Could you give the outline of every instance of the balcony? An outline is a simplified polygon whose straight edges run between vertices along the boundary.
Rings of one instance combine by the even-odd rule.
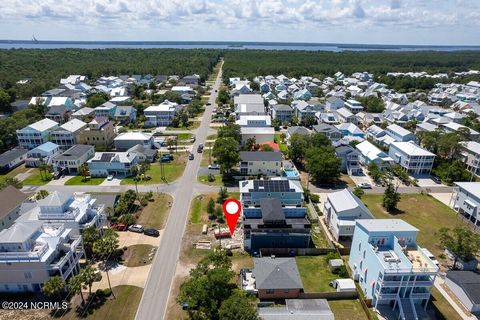
[[[19,260],[25,261],[36,260],[40,260],[42,256],[46,253],[49,247],[48,244],[44,244],[40,247],[35,247],[34,251],[18,252],[0,252],[0,261]]]

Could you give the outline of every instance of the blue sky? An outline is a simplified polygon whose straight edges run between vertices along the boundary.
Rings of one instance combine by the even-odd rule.
[[[40,40],[84,40],[207,41],[266,41],[299,42],[368,43],[395,44],[480,45],[480,0],[474,0],[192,0],[4,0],[0,0],[0,39],[30,39],[33,33]]]

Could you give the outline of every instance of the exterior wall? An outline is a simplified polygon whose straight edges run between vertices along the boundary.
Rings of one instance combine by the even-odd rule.
[[[259,290],[258,291],[258,298],[261,299],[293,299],[298,297],[300,293],[301,289],[273,289],[271,292],[266,289],[261,289]]]
[[[272,118],[277,119],[279,119],[282,123],[285,122],[290,122],[291,120],[292,115],[292,111],[277,111],[274,109],[272,109]]]
[[[27,154],[25,154],[15,159],[8,163],[8,165],[2,168],[0,168],[0,171],[8,171],[24,163],[27,158]]]
[[[240,164],[240,170],[241,174],[246,175],[255,175],[259,174],[272,175],[281,175],[281,161],[243,161]]]
[[[6,229],[13,225],[14,221],[20,216],[20,208],[21,206],[19,205],[11,211],[1,219],[0,220],[0,231],[4,229]]]
[[[139,144],[140,144],[151,149],[153,141],[153,135],[151,139],[147,141],[143,140],[114,140],[114,144],[117,151],[126,151],[131,148]]]
[[[60,146],[61,149],[65,151],[74,145],[79,143],[80,137],[83,132],[85,128],[80,129],[76,131],[76,132],[62,131],[55,131],[51,133],[51,136],[50,141]]]
[[[387,127],[385,130],[386,133],[390,136],[396,140],[394,141],[403,142],[414,141],[415,139],[415,137],[413,133],[403,136],[398,134],[394,131],[391,130]]]
[[[55,170],[56,171],[57,171],[61,168],[63,168],[67,170],[69,174],[78,174],[80,166],[85,163],[91,158],[95,155],[95,150],[93,146],[92,147],[88,152],[87,152],[77,159],[67,160],[58,160],[54,159],[53,162],[53,166]]]
[[[476,304],[474,305],[473,303],[468,296],[467,296],[462,288],[448,278],[445,278],[445,283],[465,307],[468,311],[473,312],[479,312],[480,310],[480,305]]]
[[[241,202],[245,205],[260,205],[260,199],[267,198],[276,198],[280,200],[283,205],[302,205],[303,201],[303,192],[284,192],[286,193],[278,192],[269,192],[271,193],[263,192],[254,192],[250,193],[241,193]]]
[[[435,156],[410,156],[392,144],[391,143],[389,151],[389,156],[405,170],[411,174],[430,174],[432,169]]]
[[[248,238],[244,237],[244,246],[246,251],[257,250],[264,248],[308,248],[310,240],[310,236],[309,229],[305,229],[305,233],[295,232],[295,230],[277,229],[256,230],[251,231]]]
[[[28,128],[29,127],[17,131],[17,136],[18,142],[20,147],[27,149],[32,149],[41,145],[49,141],[50,136],[50,132],[59,127],[57,125],[46,131],[41,132]]]
[[[80,136],[80,143],[85,144],[93,145],[96,147],[103,147],[105,148],[112,145],[113,141],[115,137],[115,132],[113,126],[108,126],[108,125],[99,130],[88,129],[82,132]]]
[[[454,201],[454,209],[461,214],[473,224],[479,226],[480,226],[480,219],[479,212],[480,200],[467,192],[463,189],[457,186],[454,191],[456,191],[456,195]],[[471,206],[468,202],[471,202],[475,206]]]
[[[144,114],[146,116],[155,116],[156,118],[156,126],[169,126],[171,123],[177,111],[173,110],[171,111],[145,111]]]

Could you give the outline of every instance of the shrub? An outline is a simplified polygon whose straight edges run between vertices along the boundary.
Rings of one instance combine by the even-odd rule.
[[[102,290],[103,291],[103,295],[104,297],[108,297],[112,294],[112,290],[110,288],[107,288]]]
[[[320,197],[316,194],[312,194],[314,193],[310,194],[310,200],[315,204],[320,202]]]
[[[215,180],[215,176],[211,173],[209,173],[207,178],[208,182],[214,182]]]
[[[333,273],[338,275],[341,278],[348,278],[349,276],[348,271],[347,273],[346,265],[345,267],[344,265],[340,267],[333,272]]]
[[[340,255],[336,252],[332,252],[334,251],[330,252],[325,256],[325,258],[327,262],[327,264],[330,260],[335,259],[339,259],[340,257]]]

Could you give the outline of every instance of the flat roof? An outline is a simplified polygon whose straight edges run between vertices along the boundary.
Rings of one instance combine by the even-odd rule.
[[[419,230],[413,226],[401,219],[365,219],[361,220],[357,220],[356,223],[361,226],[368,231],[373,232],[395,231],[406,232],[415,231],[413,232],[418,232]]]

